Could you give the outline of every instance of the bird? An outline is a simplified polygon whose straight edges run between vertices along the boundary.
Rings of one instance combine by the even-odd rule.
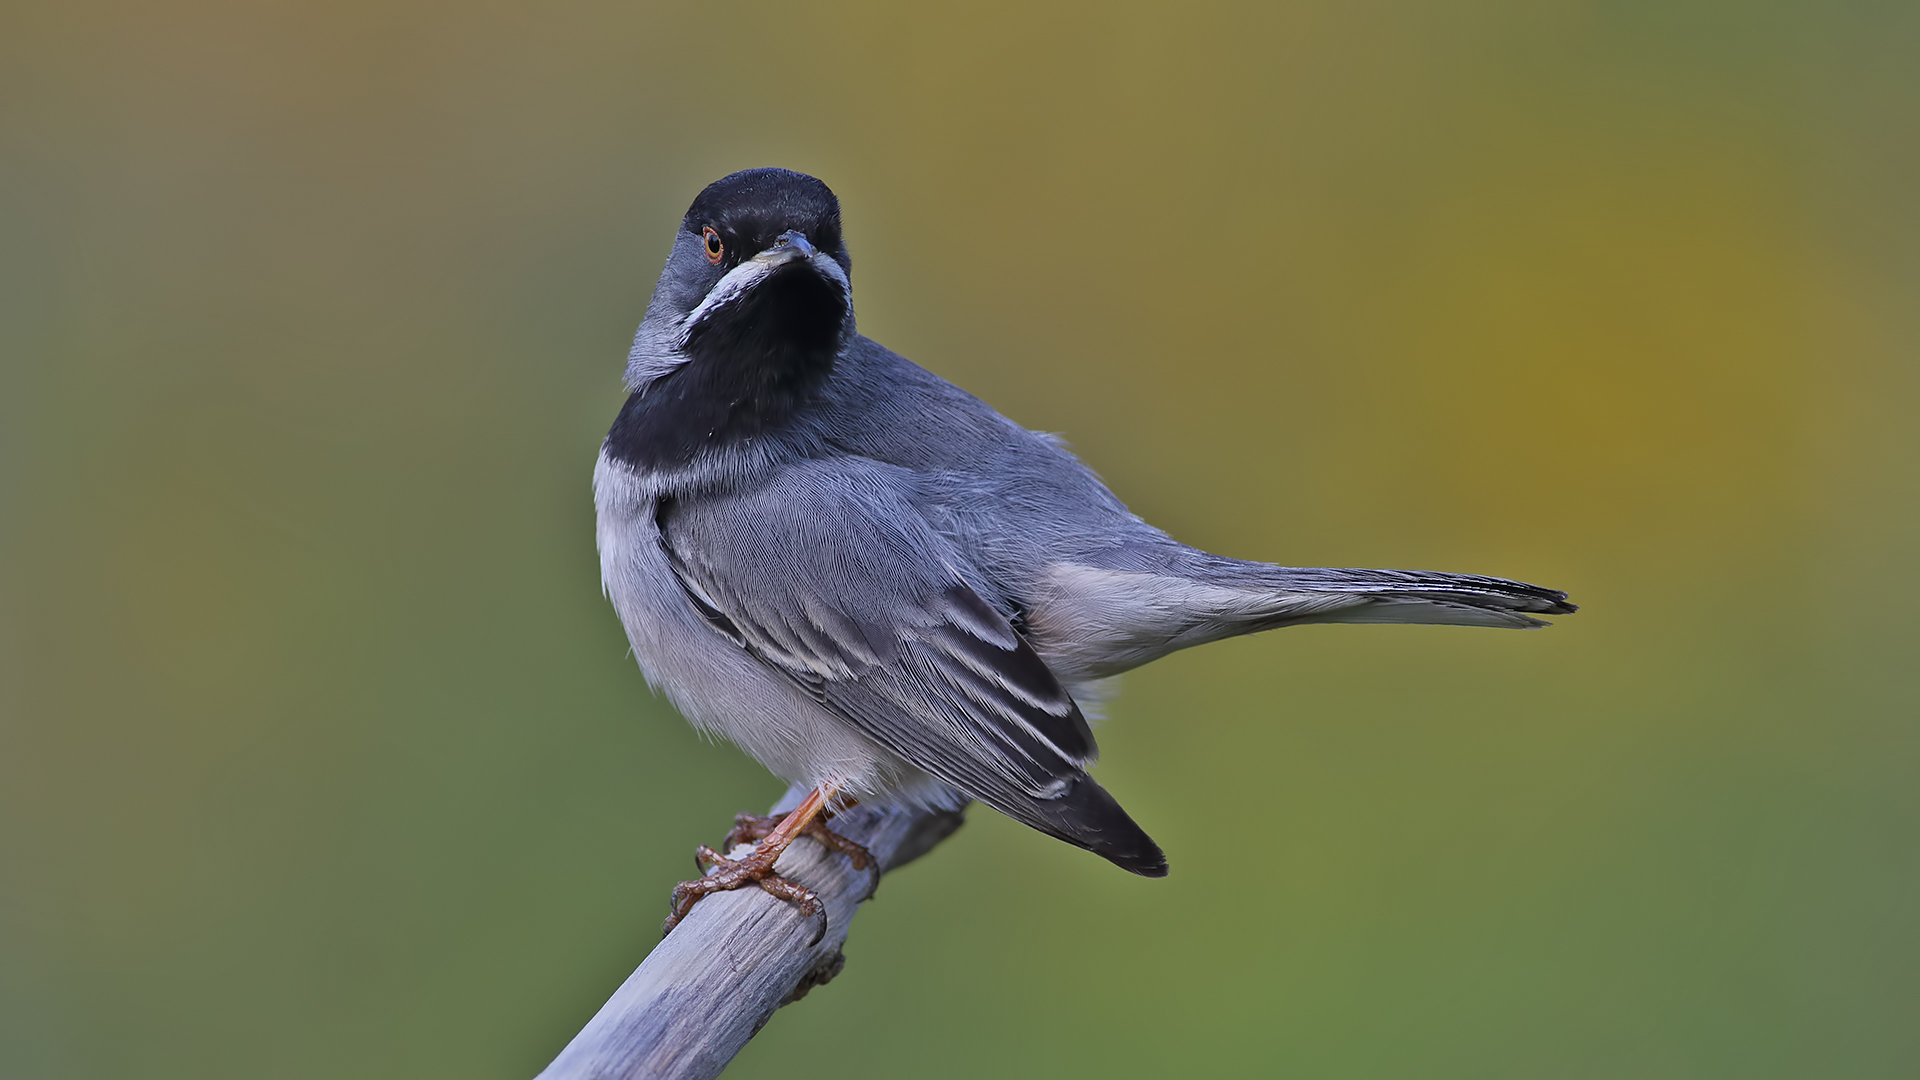
[[[807,796],[784,817],[742,817],[727,846],[758,841],[738,859],[701,846],[702,877],[675,887],[667,932],[706,894],[754,885],[820,915],[818,897],[773,870],[782,850],[807,835],[867,868],[869,853],[827,827],[832,813],[856,803],[954,809],[974,801],[1146,878],[1168,874],[1165,853],[1089,773],[1097,749],[1086,711],[1112,677],[1183,648],[1273,628],[1318,623],[1401,623],[1530,628],[1575,609],[1564,592],[1502,578],[1426,571],[1290,567],[1229,558],[1184,545],[1136,516],[1058,438],[1019,426],[973,395],[857,332],[839,200],[823,181],[796,171],[763,167],[729,174],[701,189],[684,216],[625,363],[626,398],[600,448],[593,479],[602,582],[646,680],[700,730],[727,739]]]

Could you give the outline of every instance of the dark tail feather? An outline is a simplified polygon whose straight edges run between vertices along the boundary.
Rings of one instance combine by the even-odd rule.
[[[1565,592],[1515,580],[1419,571],[1286,571],[1280,571],[1286,587],[1346,597],[1363,596],[1366,602],[1330,610],[1322,616],[1299,620],[1303,623],[1439,623],[1456,626],[1547,626],[1531,615],[1570,615],[1574,609]]]
[[[1259,586],[1273,592],[1273,605],[1269,612],[1249,611],[1255,629],[1306,623],[1411,623],[1529,628],[1549,625],[1533,615],[1573,613],[1576,609],[1563,592],[1521,582],[1492,577],[1424,571],[1298,568],[1263,566]]]
[[[1163,852],[1104,789],[1085,774],[1075,778],[1065,794],[1055,799],[1025,799],[1014,805],[989,804],[1005,814],[1040,831],[1104,857],[1124,869],[1146,877],[1166,877],[1169,865]]]

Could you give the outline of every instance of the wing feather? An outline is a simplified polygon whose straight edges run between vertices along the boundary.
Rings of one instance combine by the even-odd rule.
[[[832,471],[814,463],[793,464],[754,488],[662,503],[658,518],[667,555],[689,598],[717,630],[786,675],[870,738],[963,792],[987,802],[1052,797],[1066,791],[1097,751],[1081,710],[1041,658],[963,570],[967,561],[916,509],[914,474],[864,459],[838,459]]]

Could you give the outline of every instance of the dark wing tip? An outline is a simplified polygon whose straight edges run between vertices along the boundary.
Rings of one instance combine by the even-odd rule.
[[[1149,845],[1149,851],[1135,857],[1125,857],[1103,853],[1110,860],[1120,867],[1138,875],[1149,878],[1163,878],[1169,875],[1169,866],[1165,855],[1157,847]]]
[[[1034,827],[1092,852],[1133,873],[1147,877],[1166,877],[1169,863],[1160,848],[1104,788],[1082,773],[1060,798],[1031,801],[1009,815]]]

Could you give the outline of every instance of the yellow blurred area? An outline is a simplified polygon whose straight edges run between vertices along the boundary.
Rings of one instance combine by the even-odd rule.
[[[886,887],[854,928],[843,978],[773,1019],[729,1076],[1895,1077],[1920,1072],[1920,792],[1913,610],[1920,601],[1920,8],[1892,3],[1422,2],[1145,5],[119,3],[24,6],[0,24],[0,1077],[532,1076],[645,953],[693,848],[781,787],[733,749],[706,745],[645,688],[598,587],[588,480],[629,341],[685,206],[705,181],[770,163],[819,174],[844,200],[861,329],[1037,428],[1062,433],[1143,517],[1213,551],[1290,563],[1498,573],[1569,590],[1584,610],[1541,634],[1407,627],[1307,627],[1184,653],[1129,676],[1103,727],[1100,777],[1169,851],[1171,878],[1145,882],[988,813]]]

